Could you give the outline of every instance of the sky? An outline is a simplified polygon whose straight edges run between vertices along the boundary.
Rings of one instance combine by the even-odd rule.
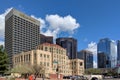
[[[96,51],[97,47],[96,44],[98,43],[99,39],[108,37],[109,38],[116,41],[116,40],[120,40],[120,35],[119,37],[120,31],[120,0],[62,0],[38,0],[40,1],[34,0],[1,0],[0,7],[0,44],[4,44],[4,17],[9,11],[12,8],[18,9],[18,10],[23,12],[28,15],[37,19],[40,20],[41,24],[40,28],[40,32],[46,35],[50,35],[54,36],[54,40],[58,37],[72,37],[78,40],[78,51],[82,50],[83,49],[87,49],[93,51],[95,55],[93,56],[96,57]],[[96,59],[95,57],[94,64],[96,67]]]

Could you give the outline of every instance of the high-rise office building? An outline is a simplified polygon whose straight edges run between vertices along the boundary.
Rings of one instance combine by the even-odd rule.
[[[26,51],[28,51],[32,49],[35,49],[36,46],[40,44],[39,32],[40,28],[39,29],[40,25],[40,22],[37,20],[19,11],[15,9],[12,9],[5,17],[5,46],[6,52],[7,52],[10,59],[10,64],[12,64],[12,55],[15,54],[20,53]]]
[[[67,56],[70,58],[68,59],[73,59],[77,58],[77,40],[73,38],[57,38],[56,40],[56,44],[58,44],[59,45],[67,50]]]
[[[42,34],[40,34],[40,44],[46,43],[50,43],[53,44],[53,36],[46,36]]]
[[[117,43],[117,65],[120,66],[120,40],[118,40]]]
[[[108,64],[108,61],[106,60],[107,58],[106,54],[103,52],[99,53],[98,54],[98,62],[99,60],[98,68],[106,68],[106,64]]]
[[[105,63],[106,61],[106,66],[103,68],[111,68],[116,66],[116,50],[115,46],[116,46],[115,42],[114,42],[108,38],[103,38],[105,39],[102,39],[98,42],[97,47],[97,52],[99,55],[98,54],[98,59],[100,59],[101,55],[100,57],[100,53],[104,53],[105,57],[106,55],[106,59]],[[99,60],[98,61],[98,68],[100,68],[101,64],[102,66],[101,61],[103,60],[105,59]]]
[[[81,51],[77,53],[77,58],[80,59],[84,60],[84,67],[85,69],[92,68],[93,68],[93,55],[91,51],[85,50],[81,50]]]

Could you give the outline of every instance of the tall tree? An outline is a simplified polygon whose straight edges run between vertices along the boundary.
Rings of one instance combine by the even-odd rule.
[[[0,45],[0,74],[4,74],[8,69],[8,58],[7,53],[6,53],[4,48],[3,45]]]

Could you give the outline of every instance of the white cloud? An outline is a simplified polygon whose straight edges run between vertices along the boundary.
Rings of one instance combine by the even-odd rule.
[[[4,37],[5,25],[5,15],[13,8],[9,8],[6,10],[5,11],[3,14],[0,14],[0,38],[3,39]]]
[[[93,64],[94,68],[97,68],[97,43],[96,42],[92,42],[88,44],[88,46],[87,50],[91,51],[93,54],[93,61],[94,59]]]
[[[0,45],[4,45],[4,41],[0,41]]]
[[[56,14],[57,15],[48,15],[46,16],[46,20],[49,24],[49,28],[54,29],[60,29],[60,31],[68,31],[72,32],[80,26],[80,24],[76,22],[76,19],[69,15],[68,15],[64,17],[60,16]]]
[[[33,15],[30,16],[40,21],[40,29],[41,31],[44,27],[45,29],[46,24],[45,26],[45,20],[41,18],[38,18]]]
[[[73,34],[74,33],[74,29],[75,31],[79,26],[80,28],[80,24],[76,22],[76,19],[69,15],[64,17],[60,16],[56,14],[57,15],[46,15],[46,18],[45,19],[34,17],[36,16],[31,15],[31,17],[35,18],[40,21],[41,25],[40,26],[41,33],[48,36],[54,36],[54,39],[58,37],[58,35],[62,32],[66,32],[70,34]]]
[[[95,61],[93,61],[93,64],[94,68],[97,68],[97,62]]]
[[[92,54],[97,54],[97,44],[94,42],[92,42],[88,44],[88,46],[87,50],[88,50],[92,52],[94,53]]]

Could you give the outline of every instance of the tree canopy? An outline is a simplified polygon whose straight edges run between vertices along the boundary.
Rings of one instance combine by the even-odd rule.
[[[0,45],[0,74],[4,74],[8,69],[8,57],[7,53],[6,53],[4,48],[3,45]]]
[[[102,73],[100,69],[97,69],[91,68],[86,70],[85,69],[85,74],[101,74]]]
[[[41,75],[45,75],[45,71],[44,66],[39,65],[35,64],[37,65],[29,65],[23,64],[19,64],[15,66],[10,70],[10,73],[14,73],[27,74],[35,74],[36,77],[41,74]]]

